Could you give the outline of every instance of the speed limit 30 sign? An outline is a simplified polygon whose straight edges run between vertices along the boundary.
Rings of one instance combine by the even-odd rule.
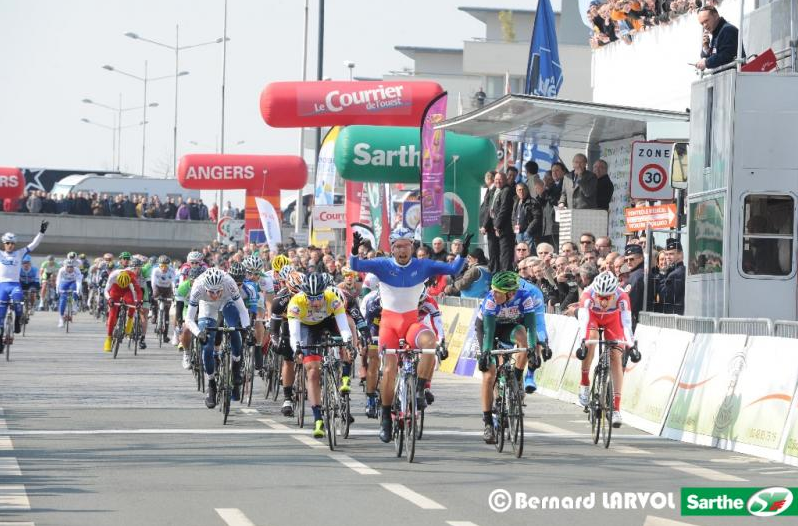
[[[630,190],[632,199],[661,200],[668,200],[673,199],[673,190],[670,185],[670,175],[669,171],[673,144],[654,141],[634,141],[632,145],[631,168],[630,172],[631,179]]]

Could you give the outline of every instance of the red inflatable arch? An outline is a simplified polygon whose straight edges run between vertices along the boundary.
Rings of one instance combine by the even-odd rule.
[[[406,126],[418,127],[427,103],[444,90],[438,83],[426,81],[318,81],[314,82],[276,82],[268,84],[261,94],[260,101],[261,114],[265,122],[272,127],[316,127],[357,124],[365,125]]]
[[[25,184],[25,180],[20,168],[0,167],[0,201],[8,198],[13,199],[18,199],[22,197],[24,193]]]

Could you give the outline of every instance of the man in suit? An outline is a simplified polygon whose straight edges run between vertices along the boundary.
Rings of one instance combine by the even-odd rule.
[[[633,328],[636,326],[639,314],[643,310],[644,304],[644,292],[645,284],[643,247],[637,244],[629,244],[625,246],[624,257],[625,262],[629,269],[630,273],[628,279],[628,288],[627,292],[630,298],[633,324]]]
[[[597,178],[597,206],[599,209],[608,210],[614,191],[614,186],[608,174],[608,165],[606,161],[602,159],[598,159],[593,165],[593,170]]]
[[[492,207],[493,224],[498,242],[499,270],[506,271],[514,269],[513,253],[515,244],[515,235],[512,223],[512,212],[514,201],[513,182],[510,181],[510,175],[497,172],[494,178],[494,184],[497,188]],[[491,262],[494,259],[491,253]]]
[[[581,209],[597,209],[597,178],[594,173],[586,169],[587,163],[587,157],[582,154],[576,154],[573,159],[573,163],[574,169],[564,177],[562,194],[559,201],[560,208]]]
[[[491,214],[491,209],[496,191],[494,184],[494,180],[495,172],[489,170],[485,175],[485,184],[488,189],[479,210],[479,217],[480,233],[486,236],[486,240],[490,259],[489,266],[491,272],[495,272],[498,267],[498,261],[499,247],[498,238],[496,237]]]

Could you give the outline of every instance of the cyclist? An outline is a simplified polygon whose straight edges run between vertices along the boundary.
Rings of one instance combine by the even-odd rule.
[[[22,259],[22,264],[19,279],[23,294],[23,297],[28,296],[30,305],[35,306],[37,299],[37,295],[41,287],[38,268],[32,266],[32,260],[30,255],[26,254]]]
[[[64,319],[65,315],[71,318],[78,309],[82,291],[83,276],[78,267],[79,263],[77,259],[71,259],[67,258],[59,271],[56,280],[56,289],[59,295],[59,315],[58,328],[64,327]],[[73,295],[74,303],[70,312],[66,312],[68,297],[69,294]]]
[[[226,272],[214,267],[204,272],[201,279],[197,279],[192,286],[189,298],[189,306],[184,323],[203,345],[203,358],[204,368],[207,375],[207,395],[204,404],[210,409],[216,406],[217,385],[213,377],[215,369],[214,346],[216,339],[220,340],[221,333],[216,333],[216,338],[209,337],[207,329],[217,327],[217,318],[220,310],[227,328],[248,328],[250,324],[248,312],[234,280]],[[232,400],[240,399],[242,338],[239,332],[231,333],[232,353],[233,390]]]
[[[419,328],[419,333],[416,338],[420,340],[424,338],[423,344],[419,340],[419,348],[430,348],[436,345],[442,350],[441,360],[445,360],[448,356],[448,352],[445,346],[445,335],[443,321],[440,309],[436,300],[425,289],[419,300],[418,313],[419,318],[418,321],[423,327]],[[434,371],[435,364],[433,360],[428,369],[423,371],[424,377],[428,378],[424,388],[418,391],[423,392],[425,404],[432,404],[435,398],[431,390],[431,381]],[[424,334],[425,331],[432,334]],[[420,367],[419,374],[422,374]]]
[[[374,338],[378,337],[382,307],[379,288],[376,288],[368,293],[361,301],[360,309],[364,316],[370,336],[368,341],[367,352],[362,355],[365,371],[367,403],[366,406],[366,416],[369,418],[377,418],[377,395],[376,391],[379,372],[378,346],[370,344]]]
[[[54,283],[50,283],[55,276],[58,270],[58,268],[53,255],[47,255],[45,260],[40,267],[40,280],[42,284],[42,293],[40,299],[39,309],[43,310],[50,307],[44,304],[48,302],[48,292],[50,287],[54,287]]]
[[[150,311],[152,294],[151,285],[152,264],[147,257],[140,254],[135,254],[130,261],[130,267],[134,269],[140,286],[142,290],[141,321],[141,335],[139,345],[140,349],[146,349],[147,345],[145,339]]]
[[[246,271],[242,263],[234,261],[230,264],[228,272],[235,282],[250,316],[250,324],[254,330],[256,346],[262,345],[264,330],[262,322],[255,322],[258,316],[259,312],[263,313],[264,309],[263,298],[260,293],[257,282],[246,281]]]
[[[178,271],[179,278],[178,287],[187,280],[190,270],[196,268],[201,268],[205,270],[208,268],[203,259],[202,253],[197,251],[192,251],[188,253],[185,264],[181,265]],[[175,338],[177,339],[179,331],[183,322],[182,313],[186,311],[184,307],[187,297],[177,294],[175,298],[176,304],[176,317],[178,323],[175,328]]]
[[[286,266],[290,266],[290,261],[288,257],[282,254],[278,254],[271,262],[271,270],[265,273],[266,277],[271,279],[274,287],[274,293],[278,292],[279,288],[279,278],[281,270]]]
[[[95,296],[98,296],[98,305],[100,304],[99,300],[105,287],[109,274],[109,265],[105,259],[98,258],[98,262],[90,268],[89,282],[89,295],[88,302],[91,304]],[[112,262],[110,266],[114,266]]]
[[[124,251],[119,254],[117,265],[116,268],[121,269],[127,268],[129,266],[132,257],[130,252]]]
[[[16,244],[16,235],[10,232],[5,233],[2,237],[3,249],[0,253],[0,302],[13,301],[15,310],[14,333],[21,332],[20,319],[23,313],[22,296],[22,290],[20,284],[20,270],[23,257],[33,251],[41,242],[49,223],[42,220],[39,232],[25,248],[15,250]],[[3,328],[2,322],[5,318],[8,306],[6,303],[0,303],[0,353],[3,352],[2,335]]]
[[[284,397],[281,413],[287,417],[293,416],[293,386],[295,379],[294,362],[294,354],[291,349],[287,316],[288,305],[293,296],[300,293],[305,283],[305,276],[300,272],[292,270],[288,265],[279,271],[284,275],[279,278],[284,285],[274,297],[271,303],[270,328],[271,347],[272,351],[282,355],[284,359],[282,369],[282,382]]]
[[[590,286],[582,292],[578,314],[580,325],[581,344],[575,356],[582,361],[581,376],[579,391],[579,403],[584,407],[588,405],[590,386],[589,370],[595,351],[596,344],[585,345],[585,339],[598,340],[598,328],[603,326],[605,339],[632,342],[632,324],[631,303],[628,295],[620,288],[617,277],[608,271],[599,274]],[[623,375],[622,364],[622,346],[612,346],[610,357],[611,375],[614,389],[612,425],[615,429],[622,425],[620,409]]]
[[[109,313],[107,323],[107,335],[102,349],[106,352],[112,352],[112,337],[120,309],[119,302],[132,306],[128,308],[125,330],[125,334],[130,334],[132,330],[136,311],[134,305],[138,306],[142,297],[141,289],[133,269],[119,268],[110,272],[104,290],[104,295],[109,306]]]
[[[497,360],[489,353],[494,347],[494,337],[498,339],[500,345],[527,349],[514,354],[515,364],[514,373],[519,386],[522,385],[522,376],[529,356],[534,352],[537,342],[535,302],[531,292],[525,289],[519,289],[519,275],[511,270],[495,273],[491,281],[491,289],[481,303],[477,315],[475,325],[476,336],[480,345],[479,370],[483,371],[481,393],[484,428],[483,437],[486,443],[493,444],[496,440],[496,436],[492,416],[493,399]]]
[[[383,308],[379,333],[379,343],[382,348],[397,349],[401,338],[413,346],[416,334],[409,335],[408,331],[413,324],[417,324],[418,316],[418,301],[427,278],[438,275],[457,275],[464,263],[464,259],[459,254],[451,264],[427,259],[412,259],[414,234],[412,230],[405,228],[400,228],[393,231],[389,236],[393,258],[358,259],[358,250],[363,239],[358,232],[353,232],[353,243],[350,260],[350,268],[356,271],[373,273],[379,280],[379,287]],[[384,375],[380,391],[383,417],[379,439],[386,443],[391,440],[392,434],[391,406],[393,402],[393,389],[397,372],[397,355],[387,355],[385,359]],[[435,359],[433,355],[422,355],[419,371],[429,370]],[[419,374],[418,380],[423,392],[423,387],[428,379]],[[465,237],[464,250],[468,251],[471,235]]]
[[[343,305],[351,335],[360,334],[359,341],[367,341],[368,337],[367,327],[364,319],[355,300],[351,297],[347,295],[345,291],[337,287],[329,286]],[[348,393],[352,390],[350,384],[351,378],[351,374],[354,357],[348,355],[348,359],[343,363],[342,382],[340,389],[341,393]],[[358,341],[356,347],[363,347]],[[328,273],[328,282],[332,277]]]
[[[84,277],[87,277],[90,265],[89,261],[85,253],[80,253],[77,257],[79,265],[78,264],[78,269]],[[82,297],[87,300],[88,298],[88,279],[84,279],[82,286],[83,290]]]
[[[248,305],[251,315],[251,323],[254,328],[257,350],[255,354],[255,369],[259,371],[262,367],[263,359],[262,347],[264,343],[266,329],[263,321],[253,321],[267,319],[274,287],[270,280],[262,274],[263,263],[259,257],[253,255],[245,258],[240,265],[243,273],[243,284],[247,287],[251,288],[254,295],[249,301]]]
[[[187,279],[183,280],[178,287],[175,296],[177,301],[181,297],[184,301],[176,302],[176,309],[175,313],[176,319],[176,331],[179,324],[180,331],[176,338],[178,342],[178,351],[182,351],[183,355],[182,360],[182,367],[187,370],[191,368],[191,361],[188,349],[190,345],[191,332],[183,322],[188,310],[188,304],[184,300],[190,296],[192,284],[206,271],[205,267],[196,265],[189,270]],[[185,306],[181,308],[177,307],[182,304]]]
[[[352,335],[347,321],[343,303],[338,299],[333,290],[327,287],[327,281],[321,273],[313,273],[308,277],[302,292],[298,293],[289,301],[287,313],[291,348],[296,352],[301,350],[304,355],[303,361],[307,375],[307,389],[315,424],[313,436],[317,438],[323,437],[325,433],[321,412],[320,355],[304,350],[304,345],[318,344],[326,331],[341,336],[345,344],[352,342]],[[343,352],[341,358],[346,362],[348,358]],[[348,371],[344,370],[343,374],[348,376]]]
[[[158,266],[152,269],[150,280],[150,285],[153,292],[153,316],[157,324],[158,314],[158,303],[156,300],[160,297],[164,297],[164,306],[166,313],[164,331],[162,334],[163,342],[169,342],[169,312],[173,295],[173,284],[176,278],[174,270],[171,266],[171,259],[165,255],[160,255],[157,261]]]
[[[346,266],[341,268],[341,275],[343,276],[343,280],[338,285],[338,287],[346,292],[348,296],[355,298],[359,297],[361,287],[357,284],[356,279],[359,273],[353,271],[350,267]]]
[[[547,344],[548,340],[545,317],[546,307],[545,299],[541,290],[534,284],[524,279],[519,279],[519,288],[524,289],[531,293],[534,307],[538,344]],[[537,367],[529,366],[524,381],[525,392],[531,394],[535,392],[537,388],[534,376]],[[540,358],[540,346],[536,350],[538,358]],[[537,358],[533,365],[541,363]]]

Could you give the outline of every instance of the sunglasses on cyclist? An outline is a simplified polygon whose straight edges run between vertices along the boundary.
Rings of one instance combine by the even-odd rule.
[[[597,295],[597,298],[601,301],[609,301],[613,299],[615,295],[611,294],[609,295]]]
[[[310,301],[319,301],[323,299],[324,298],[324,294],[323,293],[315,296],[313,296],[307,295],[307,299]]]

